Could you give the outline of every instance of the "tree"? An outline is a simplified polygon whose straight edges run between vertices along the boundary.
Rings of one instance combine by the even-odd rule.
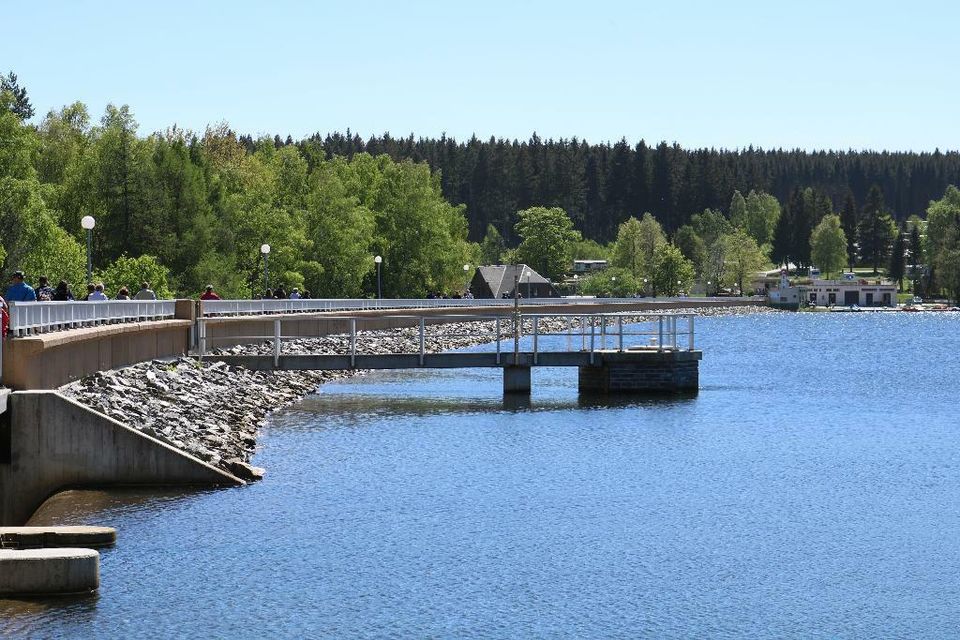
[[[155,256],[143,255],[136,258],[131,258],[122,254],[118,259],[96,274],[95,280],[103,281],[108,296],[118,291],[122,287],[127,287],[130,291],[131,296],[138,290],[142,282],[147,282],[155,292],[158,298],[163,299],[172,297],[172,292],[168,286],[169,270],[159,262]]]
[[[501,264],[502,255],[506,247],[505,243],[501,234],[493,224],[488,224],[486,233],[480,246],[481,250],[481,264],[486,265],[492,265]]]
[[[661,245],[667,242],[666,237],[660,225],[650,213],[645,213],[640,221],[632,217],[620,225],[612,253],[612,265],[626,269],[636,278],[650,277],[652,271],[653,259],[656,249]]]
[[[736,228],[742,229],[746,230],[748,225],[747,214],[747,203],[739,190],[735,190],[730,203],[729,218],[731,224]]]
[[[691,262],[685,258],[678,248],[671,244],[666,243],[659,246],[654,253],[653,279],[652,277],[654,294],[658,295],[677,296],[680,291],[689,287],[695,276],[694,268]]]
[[[885,210],[883,196],[878,186],[874,185],[868,193],[861,220],[858,229],[859,244],[862,256],[872,262],[874,274],[878,273],[879,265],[886,261],[896,229],[891,217]]]
[[[847,241],[842,227],[841,218],[836,215],[826,215],[814,229],[810,237],[811,253],[811,258],[814,264],[819,267],[824,274],[828,275],[842,270],[847,261]]]
[[[848,191],[841,213],[841,225],[847,240],[848,265],[851,271],[852,271],[856,261],[857,249],[857,232],[859,221],[859,216],[854,197],[852,192]]]
[[[702,275],[702,268],[706,259],[706,248],[703,241],[696,233],[691,225],[683,225],[677,231],[674,236],[674,244],[695,267],[699,274]]]
[[[629,297],[634,295],[642,289],[642,285],[629,270],[612,267],[603,271],[592,274],[579,281],[578,294],[600,297]]]
[[[34,109],[31,105],[25,88],[19,86],[17,76],[13,71],[9,71],[6,76],[0,75],[0,93],[9,93],[12,99],[10,103],[6,105],[7,109],[14,114],[21,120],[27,120],[33,117],[34,113]]]
[[[745,208],[745,224],[742,228],[755,240],[758,246],[770,245],[773,241],[775,231],[781,215],[781,210],[779,202],[775,197],[760,191],[751,190],[746,199]]]
[[[906,244],[903,231],[898,230],[891,251],[888,276],[891,280],[897,282],[899,291],[903,292],[903,279],[905,275],[905,258]]]
[[[534,207],[517,212],[519,220],[514,228],[522,240],[517,248],[518,260],[531,266],[543,276],[552,279],[559,279],[568,270],[571,257],[570,252],[572,244],[581,239],[580,233],[573,229],[572,221],[563,209],[557,208]]]
[[[724,243],[726,247],[725,266],[728,277],[736,283],[742,296],[745,291],[744,282],[753,277],[768,264],[768,257],[760,248],[752,237],[742,230],[738,230],[724,238]]]

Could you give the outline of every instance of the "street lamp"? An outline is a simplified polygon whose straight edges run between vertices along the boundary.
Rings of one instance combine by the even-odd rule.
[[[381,270],[382,256],[378,255],[374,257],[374,261],[376,265],[377,273],[377,287],[378,299],[382,299],[381,284]]]
[[[643,287],[644,295],[648,294],[647,293],[647,286],[648,280],[649,279],[645,278],[643,280],[644,285]]]
[[[681,289],[682,282],[683,281],[679,280],[677,282],[677,296],[679,297]]]
[[[464,264],[463,269],[465,277],[465,287],[464,294],[469,290],[469,276],[470,264]]]
[[[269,279],[268,258],[271,248],[269,244],[265,243],[260,246],[260,251],[263,256],[264,262],[264,294],[266,294],[266,290],[269,289]]]
[[[706,294],[709,298],[710,295],[711,281],[708,280],[707,282]]]
[[[95,220],[92,216],[86,215],[81,220],[81,227],[86,230],[87,242],[87,283],[92,282],[92,231],[95,226]]]

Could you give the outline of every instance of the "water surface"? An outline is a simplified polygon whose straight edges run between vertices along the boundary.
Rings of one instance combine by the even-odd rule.
[[[102,589],[95,597],[26,604],[0,600],[0,632],[47,637],[624,637],[953,637],[960,626],[960,439],[955,401],[960,369],[953,354],[960,319],[954,314],[775,314],[698,320],[702,388],[697,397],[619,401],[609,406],[576,394],[576,370],[537,369],[529,402],[503,404],[500,373],[492,370],[377,373],[324,386],[318,394],[272,418],[255,462],[269,469],[265,481],[242,489],[204,492],[88,493],[81,504],[52,508],[40,519],[116,526],[119,544],[102,556]]]

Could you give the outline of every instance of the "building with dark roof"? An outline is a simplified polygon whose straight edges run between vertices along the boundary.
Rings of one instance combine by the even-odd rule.
[[[513,298],[515,284],[519,283],[519,297],[530,298],[558,297],[557,292],[550,281],[542,276],[527,265],[491,265],[478,267],[470,284],[470,289],[475,298]]]

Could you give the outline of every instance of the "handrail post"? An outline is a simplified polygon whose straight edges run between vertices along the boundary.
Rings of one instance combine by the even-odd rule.
[[[618,332],[619,340],[618,349],[619,353],[624,351],[623,328],[623,317],[620,315],[617,316]]]
[[[538,362],[538,322],[539,316],[534,316],[533,321],[533,363],[536,365]]]
[[[694,340],[694,315],[687,316],[689,333],[688,338],[688,351],[695,351]]]
[[[497,316],[495,320],[496,342],[496,363],[497,365],[501,364],[501,317]]]
[[[595,327],[594,318],[592,315],[590,318],[590,364],[593,365],[595,361]]]
[[[356,318],[350,318],[350,364],[351,368],[355,368],[356,344],[357,337],[356,322]]]
[[[274,323],[273,356],[274,362],[274,368],[277,368],[279,364],[280,352],[281,328],[281,320],[275,320]]]
[[[664,330],[663,329],[663,315],[658,316],[658,351],[662,351],[663,349]]]
[[[205,355],[206,345],[206,323],[203,318],[198,318],[198,330],[199,354],[201,358]]]
[[[419,363],[421,367],[424,366],[425,354],[425,317],[421,315],[419,325]]]

